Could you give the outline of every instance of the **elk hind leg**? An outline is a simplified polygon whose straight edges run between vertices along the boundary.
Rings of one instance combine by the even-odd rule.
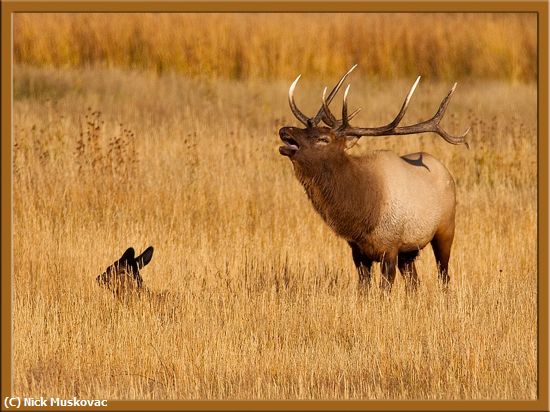
[[[398,267],[402,275],[406,282],[407,291],[412,291],[416,290],[419,284],[418,276],[414,261],[418,255],[419,251],[413,251],[409,252],[403,252],[398,255]]]
[[[448,271],[448,264],[450,257],[451,248],[454,237],[454,224],[453,226],[437,232],[431,242],[438,268],[439,279],[442,281],[444,286],[448,285],[450,279]]]

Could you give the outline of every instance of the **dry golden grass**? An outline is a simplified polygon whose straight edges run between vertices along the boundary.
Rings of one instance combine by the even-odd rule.
[[[381,78],[423,75],[451,80],[467,77],[499,78],[510,80],[536,80],[537,18],[536,13],[484,13],[480,14],[456,13],[435,14],[428,13],[274,14],[90,14],[17,14],[14,18],[14,56],[17,63],[61,67],[79,67],[93,65],[112,67],[150,69],[161,72],[174,70],[185,74],[235,78],[292,78],[299,71],[304,74],[337,75],[348,69],[351,64],[359,63],[364,73]]]
[[[61,71],[16,67],[14,121],[14,392],[22,396],[70,396],[121,399],[535,399],[537,384],[536,315],[537,249],[536,86],[488,82],[463,82],[459,86],[444,124],[455,133],[472,124],[469,151],[431,135],[362,140],[355,151],[388,148],[402,154],[423,149],[442,159],[458,182],[457,232],[450,264],[451,292],[445,295],[439,290],[434,259],[429,246],[419,257],[421,288],[415,296],[407,296],[400,277],[390,297],[381,296],[376,287],[365,296],[359,294],[350,250],[317,216],[293,175],[290,162],[277,153],[279,126],[297,123],[286,104],[287,81],[200,81],[176,76],[117,71]],[[154,258],[142,273],[150,290],[170,293],[162,299],[121,303],[95,285],[95,278],[130,245],[141,251],[150,244],[156,248]],[[411,81],[372,82],[360,70],[354,74],[351,104],[366,107],[355,123],[378,125],[393,117]],[[415,122],[433,112],[450,85],[424,78],[404,122]],[[318,106],[321,87],[333,78],[305,80],[297,93],[300,106],[312,113]]]

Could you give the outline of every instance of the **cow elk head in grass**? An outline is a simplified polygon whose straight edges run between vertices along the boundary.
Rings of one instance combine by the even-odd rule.
[[[136,257],[134,249],[131,247],[126,250],[121,257],[107,268],[101,275],[97,276],[96,280],[100,286],[105,287],[113,292],[115,295],[120,297],[129,293],[139,293],[143,288],[143,280],[139,271],[151,261],[154,249],[151,245],[140,255]]]
[[[373,262],[381,262],[381,288],[391,289],[398,268],[406,280],[408,288],[413,289],[418,285],[418,277],[414,262],[420,250],[431,242],[438,268],[439,277],[446,287],[449,281],[448,266],[455,228],[455,183],[449,171],[431,155],[421,152],[399,156],[390,151],[372,151],[359,157],[346,153],[362,136],[380,136],[401,135],[434,132],[453,145],[466,144],[465,137],[469,130],[459,136],[452,136],[439,125],[456,87],[456,83],[441,103],[435,115],[430,119],[413,125],[399,126],[420,79],[415,81],[393,121],[381,127],[352,127],[350,122],[360,109],[348,114],[349,85],[344,93],[341,119],[337,119],[329,109],[329,105],[349,74],[355,69],[354,65],[340,80],[327,97],[325,88],[320,109],[314,117],[308,117],[299,110],[294,99],[294,91],[300,76],[290,85],[289,102],[292,112],[305,128],[283,127],[278,131],[284,145],[279,148],[280,153],[291,160],[296,176],[303,186],[315,209],[332,229],[350,245],[361,284],[370,285]]]

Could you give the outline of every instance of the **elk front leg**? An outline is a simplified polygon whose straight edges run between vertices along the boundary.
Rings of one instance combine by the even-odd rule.
[[[416,290],[419,284],[419,280],[414,261],[418,255],[418,251],[413,251],[411,252],[406,252],[398,254],[398,267],[402,275],[406,282],[406,288],[408,292]]]
[[[352,250],[352,255],[359,277],[359,286],[362,288],[368,288],[371,283],[372,273],[372,269],[373,261],[364,254],[356,243],[352,242],[348,242]]]
[[[387,253],[383,258],[381,262],[381,273],[380,288],[389,292],[391,289],[395,278],[396,272],[397,257],[397,253],[391,252],[393,253]]]

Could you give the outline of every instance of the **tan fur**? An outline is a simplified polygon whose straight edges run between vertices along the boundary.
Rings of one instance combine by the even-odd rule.
[[[294,91],[301,76],[299,75],[290,86],[288,95],[291,111],[306,128],[283,127],[279,133],[284,145],[279,148],[280,153],[292,160],[297,177],[303,185],[315,208],[334,231],[348,241],[361,283],[370,283],[373,260],[381,262],[382,268],[381,287],[391,287],[397,266],[411,287],[416,287],[418,279],[414,261],[419,252],[428,242],[432,244],[440,277],[446,286],[449,280],[448,264],[454,233],[455,197],[453,179],[443,165],[427,153],[415,153],[399,157],[392,152],[379,151],[360,157],[347,156],[345,149],[351,147],[363,136],[396,136],[431,132],[437,134],[450,144],[468,146],[466,139],[469,129],[460,135],[451,135],[440,124],[456,87],[456,82],[442,101],[438,109],[430,119],[415,124],[400,126],[414,92],[420,81],[419,75],[410,89],[396,117],[386,125],[375,127],[352,127],[349,121],[359,112],[348,113],[347,99],[351,85],[346,86],[343,98],[341,120],[330,111],[329,105],[348,76],[358,65],[354,65],[341,78],[328,95],[325,87],[322,96],[322,106],[314,117],[309,117],[300,111],[294,99]],[[328,127],[318,126],[322,120]]]
[[[433,238],[438,229],[454,225],[455,205],[455,191],[454,180],[448,171],[437,159],[426,153],[416,153],[407,155],[402,158],[389,151],[380,151],[360,160],[369,164],[363,164],[363,171],[365,175],[372,173],[378,175],[377,184],[381,186],[383,201],[379,204],[380,210],[380,221],[376,228],[361,239],[354,239],[366,249],[369,245],[376,245],[372,254],[380,256],[389,248],[397,248],[397,252],[408,252],[424,248]],[[420,160],[419,164],[408,163],[404,159]]]
[[[400,268],[404,276],[412,277],[414,283],[418,283],[414,261],[416,254],[430,242],[438,241],[439,249],[434,248],[442,280],[448,281],[447,266],[454,230],[455,204],[455,183],[449,172],[437,159],[426,153],[413,153],[401,157],[390,151],[374,151],[362,156],[351,156],[346,151],[346,140],[333,134],[330,129],[319,127],[301,129],[289,127],[280,130],[281,138],[288,145],[281,147],[281,153],[291,158],[296,176],[303,186],[315,209],[329,226],[352,246],[355,262],[362,277],[361,264],[369,270],[372,262],[381,262],[384,278],[381,286],[391,286],[396,265]]]

